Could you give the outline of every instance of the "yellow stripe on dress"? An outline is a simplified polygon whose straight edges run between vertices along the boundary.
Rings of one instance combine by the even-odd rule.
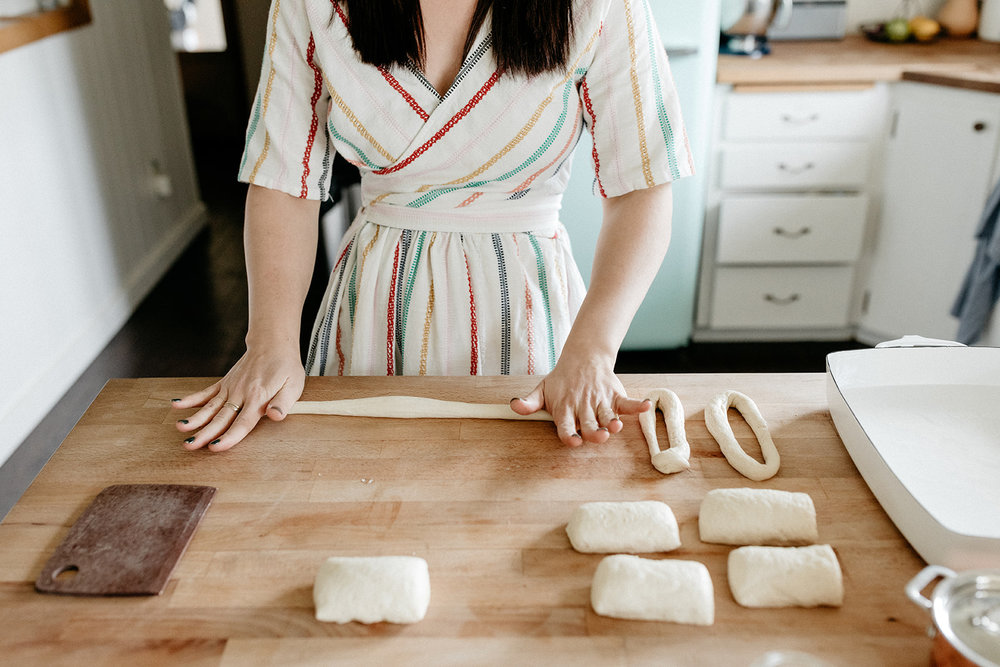
[[[642,162],[642,167],[645,180],[648,187],[656,185],[652,175],[645,131],[645,124],[637,70],[637,62],[635,38],[631,5],[630,0],[624,0],[629,45],[630,65],[630,74],[633,98],[635,108],[639,141],[639,145]]]
[[[433,274],[431,274],[430,279],[428,301],[426,311],[421,345],[419,369],[419,375],[423,376],[427,374],[427,367],[429,344],[430,329],[435,300]],[[432,235],[426,251],[429,256],[435,242],[437,235],[435,231]]]
[[[384,148],[378,142],[370,132],[365,127],[352,110],[347,104],[339,95],[324,74],[324,81],[333,101],[349,121],[357,130],[361,136],[365,139],[384,157],[391,162],[395,162],[396,159]]]
[[[270,67],[264,95],[261,116],[262,118],[266,116],[268,110],[272,87],[275,76],[275,71],[273,63],[273,56],[277,40],[277,30],[276,28],[278,16],[280,12],[280,0],[276,0],[274,7],[274,14],[271,34],[268,47],[268,60]],[[270,142],[270,138],[265,125],[265,137],[263,149],[256,162],[249,178],[249,181],[253,182],[260,168],[267,156]]]

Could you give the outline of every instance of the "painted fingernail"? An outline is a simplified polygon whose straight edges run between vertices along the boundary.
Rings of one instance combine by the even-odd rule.
[[[185,425],[189,423],[189,420],[185,419],[181,419],[176,423],[184,424],[186,424]]]
[[[195,437],[190,437],[183,442],[186,444],[190,444],[194,442],[195,441]]]
[[[222,439],[216,439],[210,443],[210,445],[214,445],[218,444],[221,440]]]
[[[606,427],[602,427],[598,430],[604,431],[608,431],[610,430]]]
[[[524,400],[517,397],[513,397],[515,398],[510,399],[509,403],[511,404],[515,401],[520,400]]]
[[[172,397],[171,402],[177,403],[175,402],[179,402],[183,399],[177,398],[173,398]]]

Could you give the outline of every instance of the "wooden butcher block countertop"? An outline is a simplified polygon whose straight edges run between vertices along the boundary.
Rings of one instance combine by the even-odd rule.
[[[770,650],[808,651],[833,665],[925,665],[929,657],[928,616],[905,597],[904,584],[924,566],[875,501],[844,449],[828,414],[824,374],[693,374],[622,376],[630,395],[670,386],[683,402],[693,461],[690,471],[665,477],[653,469],[635,417],[606,445],[567,449],[556,440],[551,423],[474,420],[409,420],[293,415],[281,423],[265,423],[243,443],[225,454],[184,451],[169,400],[207,385],[203,378],[111,380],[0,526],[0,654],[8,664],[135,664],[232,665],[321,663],[416,664],[567,664],[747,665]],[[218,492],[161,597],[95,598],[36,593],[32,584],[74,521],[104,486],[126,483],[167,483],[215,486]],[[844,573],[845,599],[842,608],[745,609],[736,604],[727,587],[726,562],[730,547],[700,543],[697,524],[698,506],[709,489],[744,486],[807,492],[816,505],[820,542],[833,545]],[[575,553],[564,527],[573,509],[586,501],[660,499],[670,504],[678,520],[683,544],[676,552],[649,557],[698,560],[708,566],[715,589],[716,621],[711,628],[598,617],[589,606],[590,580],[601,556]],[[315,621],[311,590],[319,564],[330,555],[416,555],[428,560],[432,601],[424,621],[411,625],[326,624]],[[726,388],[752,396],[767,420],[783,461],[777,477],[755,484],[729,467],[704,425],[704,406]],[[533,378],[310,378],[303,398],[313,400],[396,394],[496,403],[530,391]],[[760,455],[748,426],[732,411],[733,430],[750,453]]]
[[[746,86],[830,86],[868,84],[887,81],[911,80],[996,93],[1000,93],[1000,44],[970,39],[943,39],[927,44],[914,43],[894,44],[873,42],[861,36],[855,35],[837,41],[771,41],[772,54],[756,59],[743,56],[721,55],[718,62],[717,80],[722,83]]]

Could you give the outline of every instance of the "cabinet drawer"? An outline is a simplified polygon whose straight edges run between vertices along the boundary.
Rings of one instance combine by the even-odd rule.
[[[743,189],[757,188],[782,189],[841,188],[859,189],[867,183],[870,167],[869,145],[864,142],[840,142],[831,143],[790,144],[786,143],[730,145],[723,150],[720,159],[720,186],[724,188]]]
[[[852,263],[860,253],[868,198],[864,195],[831,195],[823,196],[787,195],[783,196],[728,196],[721,201],[720,210],[717,261],[721,263]]]
[[[884,115],[881,111],[881,98],[876,89],[861,91],[812,92],[790,93],[732,93],[727,98],[723,121],[723,132],[726,139],[739,140],[778,139],[783,140],[837,138],[868,138],[878,135]]]
[[[833,328],[847,327],[852,277],[851,267],[729,268],[720,267],[716,272],[711,311],[711,326],[718,329],[733,328],[755,328],[759,329],[824,327]]]

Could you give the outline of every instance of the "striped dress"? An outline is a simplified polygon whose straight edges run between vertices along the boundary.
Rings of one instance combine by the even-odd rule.
[[[500,72],[491,51],[490,18],[486,19],[451,88],[441,96],[416,67],[379,68],[362,63],[353,49],[342,8],[330,0],[273,0],[261,78],[248,129],[239,180],[304,198],[326,199],[334,151],[361,169],[362,208],[343,239],[313,332],[306,365],[309,374],[411,374],[452,375],[545,374],[553,368],[586,291],[573,259],[566,227],[572,228],[573,220],[559,221],[560,198],[568,180],[574,147],[584,130],[593,136],[594,193],[606,198],[661,184],[692,173],[691,158],[666,57],[646,0],[576,0],[574,37],[566,68],[531,78]]]

